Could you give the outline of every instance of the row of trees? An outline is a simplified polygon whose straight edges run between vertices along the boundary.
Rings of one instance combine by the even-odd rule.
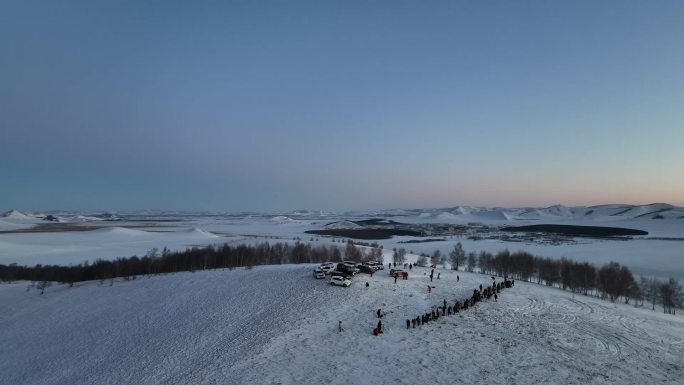
[[[136,256],[111,260],[98,260],[91,264],[87,262],[75,266],[37,265],[33,267],[15,265],[0,265],[0,281],[26,280],[36,282],[35,286],[42,291],[53,281],[72,285],[76,282],[95,280],[103,280],[121,277],[128,279],[135,276],[222,268],[232,268],[246,266],[282,264],[319,263],[330,261],[338,262],[344,259],[356,261],[373,260],[382,261],[382,247],[360,247],[349,241],[344,248],[322,245],[313,246],[298,241],[293,244],[283,243],[268,244],[267,242],[253,245],[241,245],[235,246],[227,245],[188,249],[184,251],[171,252],[167,249],[162,250],[152,249],[143,257]]]
[[[577,262],[564,258],[559,260],[535,256],[527,252],[521,251],[511,253],[507,249],[494,254],[484,251],[477,253],[471,252],[466,254],[459,241],[449,254],[452,269],[459,270],[459,266],[464,266],[466,271],[508,277],[515,279],[543,284],[587,295],[594,295],[613,301],[622,300],[627,304],[632,300],[635,305],[643,306],[644,302],[650,302],[654,310],[657,303],[663,304],[664,312],[674,314],[675,310],[684,306],[684,293],[678,281],[672,278],[667,281],[660,281],[653,278],[642,277],[637,281],[629,269],[615,262],[610,262],[599,269],[587,262]],[[431,254],[420,254],[415,265],[427,267],[428,259],[433,267],[442,264],[446,267],[446,259],[438,249]]]
[[[54,282],[71,284],[82,281],[111,279],[121,277],[128,279],[135,276],[211,269],[274,264],[338,262],[344,259],[359,262],[369,260],[382,261],[382,246],[375,244],[361,247],[349,240],[344,247],[308,244],[297,241],[293,244],[285,243],[245,245],[232,246],[228,245],[194,248],[178,252],[154,249],[142,257],[121,258],[114,260],[98,260],[91,264],[87,262],[73,266],[37,266],[0,265],[0,281],[26,280],[36,282],[35,286],[42,291]],[[467,271],[478,271],[485,274],[496,275],[553,286],[587,295],[594,295],[614,301],[621,299],[627,304],[631,299],[637,305],[650,302],[655,310],[656,303],[662,303],[665,312],[674,314],[676,308],[684,306],[684,294],[680,283],[672,278],[664,282],[643,277],[637,282],[628,267],[612,262],[598,269],[588,262],[577,262],[563,258],[559,260],[535,256],[523,251],[511,253],[507,250],[494,254],[487,252],[465,254],[459,242],[449,255],[454,269],[464,264]],[[446,259],[438,250],[430,256],[421,253],[416,262],[417,266],[427,266],[428,256],[432,265],[446,264]],[[393,260],[398,264],[406,263],[406,249],[393,249]]]
[[[653,278],[642,277],[637,281],[628,267],[622,266],[616,262],[611,262],[598,269],[593,265],[587,262],[577,262],[563,257],[559,260],[535,256],[529,253],[522,251],[512,253],[506,250],[494,254],[483,251],[478,254],[469,253],[466,259],[466,270],[473,271],[477,268],[483,273],[509,277],[520,280],[529,281],[556,287],[587,295],[594,295],[613,301],[621,299],[627,304],[632,300],[637,305],[643,305],[644,301],[649,301],[655,310],[655,303],[661,303],[666,313],[674,314],[676,308],[684,307],[684,293],[679,282],[672,278],[667,281],[659,281]]]

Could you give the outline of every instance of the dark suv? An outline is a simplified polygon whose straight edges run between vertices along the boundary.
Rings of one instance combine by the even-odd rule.
[[[338,263],[336,269],[336,270],[352,276],[358,272],[358,269],[354,267],[349,266],[348,264],[342,263]]]
[[[372,267],[368,265],[362,264],[360,264],[356,267],[361,271],[359,272],[370,274],[374,273],[376,271],[375,268]]]

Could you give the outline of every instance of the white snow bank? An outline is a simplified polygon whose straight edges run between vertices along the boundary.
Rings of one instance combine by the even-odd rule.
[[[93,234],[112,236],[144,236],[149,234],[149,232],[140,230],[113,226],[115,227],[104,227],[99,229],[88,231],[83,234],[95,235]]]
[[[0,220],[0,231],[10,231],[29,228],[33,227],[36,225],[33,223],[19,223],[16,221],[9,221],[1,219]]]
[[[276,216],[272,218],[271,219],[271,220],[276,222],[289,221],[292,219],[286,216]]]
[[[345,220],[342,221],[339,221],[325,225],[324,228],[327,229],[355,229],[362,228],[364,227],[353,222]]]

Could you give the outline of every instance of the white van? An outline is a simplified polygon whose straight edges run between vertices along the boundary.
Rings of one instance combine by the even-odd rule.
[[[340,276],[332,276],[331,279],[330,284],[333,285],[348,287],[352,284],[350,280]]]
[[[314,269],[313,274],[314,278],[318,279],[322,279],[325,278],[325,274],[323,270],[316,268],[318,269]]]

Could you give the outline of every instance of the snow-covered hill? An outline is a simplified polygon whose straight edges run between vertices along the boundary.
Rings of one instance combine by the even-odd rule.
[[[35,218],[13,209],[13,210],[8,211],[0,215],[0,217],[8,219],[19,220],[30,220],[35,219]]]
[[[555,205],[544,208],[506,208],[466,207],[460,206],[453,208],[416,210],[405,217],[409,219],[414,218],[421,220],[430,220],[450,222],[488,221],[523,221],[527,220],[544,221],[585,221],[589,220],[602,221],[614,221],[624,219],[684,219],[684,208],[662,203],[643,205],[633,205],[615,204],[609,205],[568,207],[561,205]]]
[[[1,214],[0,215],[0,231],[12,231],[16,230],[29,228],[33,227],[37,224],[43,222],[42,216],[29,215],[16,210],[10,210]]]
[[[229,242],[235,238],[222,237],[207,231],[195,228],[189,228],[160,231],[146,231],[138,229],[118,227],[104,227],[95,230],[87,231],[72,231],[41,233],[19,233],[1,234],[0,239],[0,264],[18,263],[25,265],[46,264],[76,264],[99,259],[103,259],[145,255],[151,249],[156,248],[161,249],[165,247],[171,250],[180,250],[194,246],[201,246]]]
[[[545,383],[562,384],[680,384],[684,371],[684,317],[672,316],[521,282],[501,293],[497,302],[487,300],[468,310],[407,331],[405,320],[429,311],[445,299],[450,302],[470,295],[474,287],[492,281],[488,276],[441,270],[431,295],[426,292],[429,271],[418,268],[411,271],[408,281],[395,282],[384,273],[357,277],[349,289],[329,286],[326,281],[311,278],[311,267],[290,265],[176,274],[110,283],[88,282],[73,288],[63,286],[49,287],[43,296],[34,290],[26,291],[26,283],[0,284],[0,342],[0,383],[60,384],[73,383],[315,384],[456,383],[507,384]],[[380,308],[388,314],[382,320],[386,332],[376,338],[370,332],[377,322],[375,311]],[[345,331],[338,333],[338,321],[342,321]]]
[[[358,229],[363,227],[353,222],[344,220],[345,221],[339,221],[331,223],[325,225],[324,228],[328,230],[335,229]]]

